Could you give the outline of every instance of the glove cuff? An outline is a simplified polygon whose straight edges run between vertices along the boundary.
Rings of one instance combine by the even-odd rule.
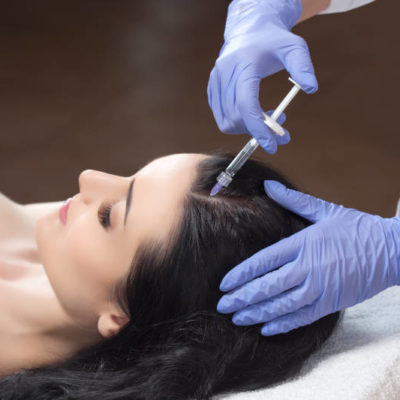
[[[300,18],[303,10],[302,4],[301,0],[281,0],[279,3],[279,15],[282,21],[289,30],[291,30]]]

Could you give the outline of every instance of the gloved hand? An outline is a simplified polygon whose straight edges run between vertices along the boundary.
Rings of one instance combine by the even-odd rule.
[[[298,327],[306,325],[326,315],[353,305],[371,297],[391,286],[400,284],[400,218],[384,218],[341,206],[289,189],[275,181],[265,181],[265,189],[270,197],[284,207],[309,220],[314,224],[260,251],[234,268],[225,275],[219,288],[224,291],[234,290],[221,298],[216,309],[222,313],[234,313],[233,322],[238,325],[249,325],[266,322],[261,329],[262,335],[268,336],[289,331]]]
[[[225,42],[210,76],[208,87],[208,101],[220,130],[225,133],[250,133],[268,153],[275,153],[278,145],[288,143],[290,139],[288,133],[281,137],[273,133],[265,124],[262,117],[262,109],[258,101],[260,80],[285,68],[296,82],[308,93],[314,93],[318,88],[307,44],[302,38],[290,32],[302,13],[302,7],[301,0],[233,0],[229,7],[224,36]]]

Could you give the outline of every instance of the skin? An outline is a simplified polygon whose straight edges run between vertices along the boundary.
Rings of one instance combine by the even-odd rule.
[[[299,23],[310,18],[315,15],[325,10],[330,6],[331,2],[331,0],[302,0],[302,13],[299,20],[296,22]]]
[[[72,354],[78,350],[117,333],[129,320],[112,296],[115,285],[128,274],[137,248],[151,239],[166,243],[171,232],[179,223],[182,212],[182,203],[196,172],[196,165],[207,156],[199,154],[177,154],[156,159],[130,177],[117,176],[93,170],[84,170],[79,177],[80,192],[74,196],[68,210],[66,226],[60,221],[57,208],[37,220],[35,234],[39,257],[53,292],[40,309],[30,310],[38,316],[31,321],[43,321],[43,326],[25,326],[25,330],[35,332],[35,337],[39,338],[39,345],[35,342],[36,347],[42,352],[66,356]],[[98,220],[98,209],[104,200],[113,204],[110,215],[111,226],[105,229]],[[125,205],[128,189],[132,178],[135,178],[130,211],[124,228]],[[43,342],[47,343],[47,347],[39,346]],[[50,355],[46,362],[54,361]],[[33,365],[27,358],[25,364]]]

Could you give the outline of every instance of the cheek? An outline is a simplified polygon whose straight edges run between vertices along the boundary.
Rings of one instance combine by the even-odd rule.
[[[70,226],[66,226],[56,223],[46,216],[37,222],[36,235],[39,254],[50,283],[60,303],[68,314],[87,323],[95,323],[95,315],[100,307],[108,297],[109,291],[113,284],[113,278],[110,260],[110,253],[105,240],[101,236],[101,232],[96,232],[94,225],[83,216],[79,218]]]

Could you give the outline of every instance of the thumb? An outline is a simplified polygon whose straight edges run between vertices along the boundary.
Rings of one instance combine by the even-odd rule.
[[[282,61],[293,80],[297,82],[302,87],[306,93],[311,94],[318,90],[318,83],[316,78],[307,43],[301,37],[297,37],[298,39],[296,44],[291,47],[285,55]]]
[[[265,190],[269,197],[278,203],[283,207],[314,223],[324,218],[332,216],[343,207],[337,205],[298,191],[290,189],[277,181],[267,180],[264,183]]]

